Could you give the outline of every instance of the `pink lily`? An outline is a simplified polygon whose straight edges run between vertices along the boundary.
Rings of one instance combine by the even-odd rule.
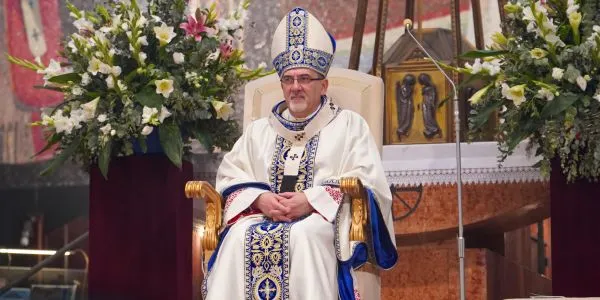
[[[179,27],[185,31],[187,36],[194,36],[195,40],[199,42],[202,40],[202,33],[205,33],[209,35],[215,30],[205,25],[206,17],[204,14],[198,14],[200,18],[197,21],[191,14],[187,18],[187,22],[181,23]]]
[[[231,41],[226,41],[222,43],[221,43],[219,47],[220,52],[221,56],[222,59],[226,60],[232,56],[234,50],[231,44]]]

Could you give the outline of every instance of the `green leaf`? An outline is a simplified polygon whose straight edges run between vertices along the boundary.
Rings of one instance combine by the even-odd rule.
[[[160,109],[163,104],[164,98],[162,95],[156,93],[154,88],[151,85],[144,87],[141,91],[134,95],[134,99],[143,106],[152,107]]]
[[[559,114],[565,110],[573,105],[580,97],[580,96],[573,94],[562,94],[547,102],[547,103],[543,108],[540,116],[544,119]]]
[[[212,149],[212,146],[214,143],[210,135],[209,135],[204,131],[199,128],[190,128],[190,133],[192,137],[196,139],[208,150]]]
[[[159,126],[159,138],[161,145],[167,156],[178,168],[182,168],[183,144],[181,133],[179,127],[175,123],[171,121],[167,121]]]
[[[8,61],[14,64],[36,71],[40,70],[44,70],[44,67],[36,64],[37,63],[23,59],[18,58],[8,54],[6,54]]]
[[[67,159],[68,158],[72,156],[78,147],[81,141],[81,137],[79,137],[72,141],[72,142],[69,146],[61,151],[56,157],[52,159],[45,169],[40,172],[40,175],[46,175],[53,171],[57,167],[63,164]]]
[[[532,119],[528,119],[528,121],[523,125],[519,127],[512,133],[508,136],[506,144],[509,152],[513,153],[512,152],[520,142],[529,137],[536,129],[536,125]]]
[[[66,73],[64,74],[63,74],[51,77],[48,80],[49,82],[61,84],[69,84],[67,83],[72,82],[79,83],[81,80],[81,76],[77,73]]]
[[[112,147],[112,141],[109,140],[100,151],[98,159],[98,164],[101,172],[103,176],[106,180],[108,180],[108,176],[107,178],[108,173],[109,165],[111,157]]]
[[[38,89],[53,90],[51,91],[61,92],[61,93],[65,92],[65,89],[61,87],[44,86],[38,85],[34,85],[33,88]]]
[[[474,50],[462,54],[460,57],[469,59],[472,58],[481,58],[493,56],[496,56],[508,53],[508,51],[506,50]]]
[[[37,156],[43,153],[49,149],[54,145],[59,142],[61,137],[60,135],[55,133],[56,134],[53,134],[47,142],[47,144],[39,151],[33,155],[33,157]]]
[[[502,101],[492,101],[494,102],[490,102],[487,106],[482,109],[474,116],[470,118],[470,121],[473,127],[473,129],[478,129],[482,127],[488,120],[491,114],[497,111],[502,105]]]
[[[109,12],[108,11],[105,7],[97,4],[95,8],[97,13],[102,17],[105,22],[109,22],[111,21],[111,17]]]

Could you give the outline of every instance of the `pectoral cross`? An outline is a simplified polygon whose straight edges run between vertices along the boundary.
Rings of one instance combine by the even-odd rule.
[[[297,134],[293,137],[298,141],[300,141],[303,137],[304,139],[305,133],[305,132],[302,132]]]

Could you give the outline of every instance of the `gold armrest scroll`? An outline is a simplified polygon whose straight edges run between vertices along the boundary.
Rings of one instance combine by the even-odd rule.
[[[215,250],[218,243],[218,233],[220,229],[222,221],[222,197],[214,188],[210,183],[203,181],[187,181],[185,188],[185,194],[187,198],[193,198],[191,199],[201,198],[205,200],[206,206],[206,219],[204,233],[202,241],[202,246],[205,252],[211,253]]]
[[[364,242],[366,237],[365,235],[368,218],[367,209],[368,211],[367,200],[367,196],[366,191],[361,181],[356,177],[347,177],[340,180],[340,188],[343,193],[349,195],[351,202],[351,211],[352,219],[350,231],[350,240]]]

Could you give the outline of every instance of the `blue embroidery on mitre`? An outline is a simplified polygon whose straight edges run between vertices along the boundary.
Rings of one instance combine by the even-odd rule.
[[[302,8],[293,8],[287,15],[285,24],[286,28],[285,33],[285,38],[275,36],[273,43],[284,42],[285,39],[286,47],[284,51],[277,54],[273,60],[273,65],[280,77],[288,69],[301,67],[310,68],[324,76],[326,76],[333,60],[333,55],[335,51],[335,42],[332,36],[326,32],[317,19]],[[309,37],[312,44],[323,43],[321,47],[329,43],[331,44],[331,53],[317,49],[316,45],[309,44]],[[284,24],[280,22],[280,27]],[[314,22],[318,24],[310,24]]]

